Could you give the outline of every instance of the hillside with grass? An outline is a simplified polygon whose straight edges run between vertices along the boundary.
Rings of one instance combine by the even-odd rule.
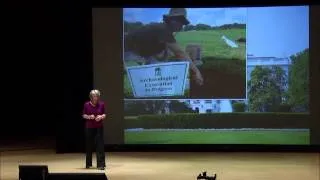
[[[224,29],[218,30],[212,30],[190,31],[186,31],[177,33],[175,37],[176,39],[183,49],[189,44],[200,44],[202,47],[202,58],[209,57],[214,57],[214,59],[231,59],[246,60],[246,43],[244,42],[238,43],[237,40],[246,37],[246,29],[230,29],[222,30]],[[222,38],[223,35],[227,37],[231,40],[235,42],[240,47],[236,48],[233,48],[227,45]]]

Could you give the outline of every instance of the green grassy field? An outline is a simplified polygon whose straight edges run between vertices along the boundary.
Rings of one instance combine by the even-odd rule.
[[[227,30],[218,30],[196,31],[191,31],[181,32],[177,33],[175,37],[179,44],[185,49],[186,45],[191,43],[200,44],[202,47],[202,57],[214,57],[217,59],[221,58],[222,59],[233,59],[246,60],[246,43],[237,43],[239,46],[239,48],[232,48],[227,45],[222,38],[223,35],[227,37],[227,38],[236,42],[237,39],[241,38],[246,38],[246,29],[229,29]]]
[[[125,143],[128,144],[266,144],[301,145],[305,145],[309,144],[309,131],[260,131],[254,131],[256,130],[248,131],[184,131],[156,131],[141,131],[131,132],[125,131]]]

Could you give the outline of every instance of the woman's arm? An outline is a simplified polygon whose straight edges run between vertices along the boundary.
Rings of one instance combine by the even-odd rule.
[[[81,116],[85,119],[91,119],[91,116],[86,114],[84,114]]]
[[[96,117],[96,121],[100,121],[105,119],[106,118],[105,109],[105,105],[103,102],[101,109],[102,114],[101,114]]]
[[[186,52],[182,50],[178,44],[176,43],[169,43],[167,44],[169,49],[177,56],[183,58],[184,60],[188,60],[190,62],[190,66],[191,70],[195,73],[200,73],[199,69],[196,67],[192,60]]]
[[[87,113],[87,109],[85,104],[83,108],[82,117],[85,119],[90,120],[95,118],[94,115],[88,115]]]
[[[190,68],[193,73],[194,73],[197,80],[199,84],[202,84],[203,82],[202,76],[200,71],[186,52],[176,43],[167,43],[167,45],[168,49],[172,51],[176,56],[181,57],[181,58],[190,62]]]

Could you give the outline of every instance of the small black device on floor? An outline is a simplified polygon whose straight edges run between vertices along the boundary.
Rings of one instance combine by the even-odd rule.
[[[203,172],[203,173],[198,175],[197,180],[216,180],[216,176],[217,177],[215,173],[214,176],[207,176],[207,172]]]

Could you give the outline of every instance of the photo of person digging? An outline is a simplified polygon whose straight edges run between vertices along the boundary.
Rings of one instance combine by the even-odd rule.
[[[124,61],[125,67],[180,61],[190,61],[190,74],[186,88],[188,91],[186,98],[231,99],[231,98],[238,99],[246,98],[246,8],[237,8],[237,11],[230,8],[173,8],[169,9],[165,8],[124,8]],[[130,84],[126,78],[126,73],[124,82],[125,86],[125,96],[130,93]],[[228,13],[234,15],[234,19],[229,19]],[[161,15],[163,23],[158,22]]]
[[[185,25],[187,25],[190,23],[187,18],[187,13],[186,9],[182,8],[171,8],[168,14],[163,15],[163,23],[153,24],[148,25],[141,28],[126,35],[124,45],[124,60],[126,64],[129,61],[135,60],[140,64],[146,65],[151,64],[155,64],[164,62],[168,62],[170,54],[173,54],[174,59],[177,60],[190,61],[190,69],[192,73],[192,77],[197,84],[198,85],[203,85],[203,78],[200,71],[193,62],[187,53],[180,47],[175,38],[174,33],[181,31]]]

